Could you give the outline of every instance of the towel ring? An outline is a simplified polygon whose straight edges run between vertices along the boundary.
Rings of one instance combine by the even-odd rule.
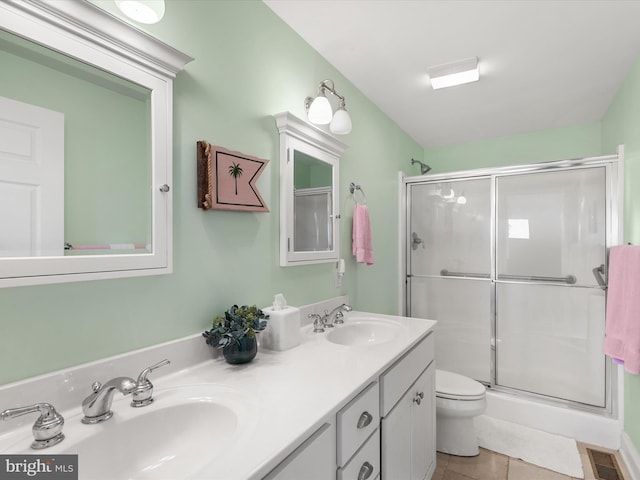
[[[365,195],[364,191],[360,185],[357,185],[353,182],[351,182],[349,186],[349,190],[351,194],[356,202],[357,204],[357,200],[355,198],[355,191],[360,191],[361,194],[363,198],[363,203],[367,203],[366,195]]]

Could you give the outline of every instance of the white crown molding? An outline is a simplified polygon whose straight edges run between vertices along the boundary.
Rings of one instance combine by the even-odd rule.
[[[300,140],[304,141],[324,150],[333,155],[340,157],[348,149],[348,145],[343,142],[332,135],[313,125],[304,121],[287,111],[279,113],[274,115],[279,133],[281,134],[285,133]]]
[[[193,58],[164,43],[85,0],[4,0],[0,5],[0,9],[19,14],[27,14],[57,29],[66,31],[87,41],[124,57],[154,71],[170,77],[175,77]]]

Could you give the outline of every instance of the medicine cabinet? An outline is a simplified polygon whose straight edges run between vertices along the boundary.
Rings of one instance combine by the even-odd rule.
[[[46,2],[38,0],[0,2],[0,186],[0,287],[4,287],[171,273],[172,266],[172,79],[193,59],[85,1]]]
[[[328,133],[300,119],[288,112],[283,112],[275,115],[276,122],[280,138],[280,266],[286,266],[336,262],[339,258],[339,174],[338,161],[348,146]]]

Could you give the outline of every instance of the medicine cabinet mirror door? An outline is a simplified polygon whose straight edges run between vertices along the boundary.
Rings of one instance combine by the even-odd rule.
[[[89,2],[0,3],[0,226],[0,287],[170,273],[171,266],[172,79],[191,58],[108,14]]]
[[[320,263],[337,262],[339,257],[339,175],[338,160],[347,147],[333,136],[299,119],[288,112],[283,112],[275,116],[280,135],[280,266],[287,266]]]

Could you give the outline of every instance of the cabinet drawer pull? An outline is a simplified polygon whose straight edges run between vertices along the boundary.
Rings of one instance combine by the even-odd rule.
[[[424,393],[422,392],[417,392],[416,395],[413,400],[417,405],[420,405],[424,397]]]
[[[357,428],[360,429],[367,427],[372,421],[373,419],[372,415],[368,412],[364,411],[360,416],[357,423]]]
[[[370,477],[374,470],[374,468],[372,464],[367,461],[365,461],[361,467],[358,476],[358,480],[366,480]]]

